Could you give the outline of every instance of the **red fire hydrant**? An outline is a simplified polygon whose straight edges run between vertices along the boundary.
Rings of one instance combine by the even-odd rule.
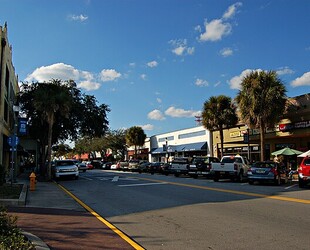
[[[36,182],[36,176],[34,172],[33,171],[29,177],[30,179],[30,191],[34,191],[35,190]]]

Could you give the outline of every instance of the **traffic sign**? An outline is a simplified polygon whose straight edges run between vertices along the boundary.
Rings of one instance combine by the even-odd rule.
[[[16,147],[19,143],[19,139],[16,135],[12,135],[10,136],[9,136],[7,140],[8,144],[12,147]]]

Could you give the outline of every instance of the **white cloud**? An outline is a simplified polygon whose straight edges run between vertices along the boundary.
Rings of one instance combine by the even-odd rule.
[[[121,77],[121,73],[120,73],[113,69],[103,69],[100,74],[100,77],[103,82],[111,81],[115,81],[119,78]]]
[[[168,116],[180,118],[183,117],[193,117],[201,114],[201,111],[197,111],[189,110],[179,109],[172,106],[165,111],[165,114]]]
[[[86,91],[90,91],[99,89],[101,85],[100,84],[100,83],[93,82],[89,81],[81,81],[78,85],[77,83],[77,87],[85,89]]]
[[[279,69],[275,72],[279,75],[293,74],[295,72],[293,70],[288,67],[284,67]]]
[[[172,52],[173,53],[179,56],[186,55],[193,55],[195,50],[195,48],[193,47],[188,47],[187,44],[187,40],[185,39],[180,39],[176,40],[172,40],[168,42],[172,45],[173,49],[171,50]]]
[[[63,81],[72,80],[76,82],[78,87],[82,88],[88,91],[91,90],[95,90],[100,88],[100,84],[96,81],[94,76],[91,72],[79,70],[70,65],[62,63],[58,63],[47,66],[43,66],[36,69],[30,74],[26,77],[25,81],[30,82],[34,81],[43,82],[48,82],[53,79],[59,79]]]
[[[297,78],[291,82],[291,84],[293,87],[304,86],[310,86],[310,72],[307,72],[302,75],[302,76]]]
[[[83,22],[87,20],[88,18],[88,16],[81,14],[79,15],[69,15],[69,19],[73,20],[74,21],[78,21]]]
[[[142,80],[146,80],[147,79],[147,75],[145,74],[141,74],[140,77]]]
[[[241,2],[237,2],[229,7],[225,13],[223,14],[222,18],[216,19],[214,19],[209,22],[205,21],[204,25],[205,31],[204,33],[200,34],[199,40],[204,42],[205,41],[216,41],[220,40],[225,36],[229,35],[231,33],[232,27],[230,23],[226,21],[233,17],[237,11],[237,8],[241,7],[242,3]],[[195,27],[196,32],[197,31],[201,30],[201,26],[199,26]]]
[[[133,63],[129,63],[130,68],[131,67],[135,67],[136,65],[136,63],[132,62]]]
[[[154,120],[165,120],[165,118],[161,111],[157,109],[154,110],[148,113],[148,118]]]
[[[231,33],[231,26],[229,23],[225,23],[220,19],[215,19],[208,23],[209,22],[205,21],[205,32],[200,35],[200,41],[214,41],[221,40],[223,36],[225,36]]]
[[[73,67],[73,66],[62,63],[58,63],[51,65],[47,66],[43,66],[34,70],[33,73],[30,74],[26,77],[25,81],[29,81],[29,82],[33,81],[46,82],[50,81],[52,79],[70,80],[75,80],[79,79],[79,71]]]
[[[140,126],[143,130],[147,130],[150,131],[154,129],[154,125],[150,124],[146,124],[144,125],[140,125]]]
[[[220,52],[220,54],[224,57],[232,56],[233,54],[233,50],[229,48],[223,48]]]
[[[158,103],[162,103],[162,100],[159,98],[158,98],[156,100]]]
[[[154,68],[152,67],[157,67],[158,66],[158,62],[156,61],[150,61],[152,62],[148,62],[147,65],[149,67]]]
[[[206,80],[200,79],[196,79],[195,84],[195,85],[200,87],[209,86],[209,84]]]
[[[229,84],[231,89],[241,89],[241,83],[244,77],[245,77],[254,70],[248,69],[244,70],[239,76],[234,76],[236,77],[231,78],[231,80],[229,80]],[[257,69],[253,71],[258,71],[258,72],[262,71],[261,69]]]
[[[228,19],[234,16],[237,10],[237,8],[242,6],[242,3],[240,2],[238,2],[230,6],[229,7],[227,10],[223,15],[223,17],[224,19]]]

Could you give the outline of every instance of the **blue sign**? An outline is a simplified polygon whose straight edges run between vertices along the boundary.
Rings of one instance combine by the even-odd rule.
[[[18,123],[18,131],[19,135],[26,135],[27,133],[27,118],[19,118]]]
[[[13,136],[8,137],[7,141],[10,146],[12,147],[16,147],[19,143],[19,138],[15,135],[11,135]]]

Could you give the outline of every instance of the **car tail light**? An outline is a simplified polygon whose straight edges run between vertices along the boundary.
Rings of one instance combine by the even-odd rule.
[[[252,169],[250,168],[249,167],[248,172],[252,172]]]

